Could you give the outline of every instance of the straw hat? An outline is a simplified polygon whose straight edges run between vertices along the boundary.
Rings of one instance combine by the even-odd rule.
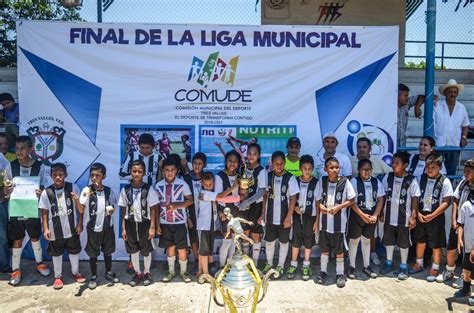
[[[449,79],[447,83],[440,86],[439,85],[439,90],[440,94],[444,95],[445,90],[451,87],[455,87],[458,89],[458,93],[462,93],[460,92],[464,89],[464,85],[463,84],[459,84],[453,79]]]

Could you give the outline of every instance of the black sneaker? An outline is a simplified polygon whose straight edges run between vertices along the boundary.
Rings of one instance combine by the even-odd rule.
[[[369,265],[368,267],[367,267],[363,269],[363,273],[367,275],[370,278],[377,278],[377,276],[378,276],[376,272],[375,273]]]
[[[137,273],[135,273],[132,278],[130,282],[129,283],[130,286],[133,287],[137,286],[140,282],[142,279],[142,275]]]
[[[345,287],[346,281],[345,275],[337,275],[336,278],[336,283],[337,287],[341,288]]]
[[[106,280],[107,280],[111,283],[118,283],[119,281],[119,280],[115,273],[114,273],[110,271],[108,272],[106,272],[105,276]]]
[[[357,270],[353,267],[349,267],[348,278],[351,279],[356,279],[357,275]]]
[[[88,288],[92,290],[96,288],[97,286],[97,275],[96,277],[95,275],[91,277],[88,284]]]
[[[143,279],[143,284],[144,286],[148,286],[152,284],[153,282],[153,280],[151,274],[148,272],[144,274]]]
[[[328,276],[326,272],[320,272],[320,273],[316,280],[317,283],[323,285],[325,284],[325,280],[326,281]]]

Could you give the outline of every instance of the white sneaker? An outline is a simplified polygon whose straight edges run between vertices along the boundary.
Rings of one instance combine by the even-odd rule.
[[[460,277],[453,282],[452,287],[456,289],[461,289],[463,286],[463,276],[461,273]]]
[[[454,272],[451,270],[444,270],[443,272],[439,274],[436,278],[436,282],[441,283],[442,283],[453,278],[454,278]]]
[[[380,266],[381,264],[381,262],[376,252],[372,252],[370,256],[371,262],[376,266]]]

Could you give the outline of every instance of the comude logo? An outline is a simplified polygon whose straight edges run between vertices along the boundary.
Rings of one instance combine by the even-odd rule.
[[[219,57],[219,52],[216,52],[209,55],[206,62],[195,56],[194,56],[189,70],[188,81],[194,80],[205,88],[211,83],[219,80],[232,87],[234,84],[239,57],[240,56],[234,56],[227,62],[223,59]]]
[[[34,149],[33,150],[33,157],[48,166],[51,166],[54,161],[60,157],[63,151],[64,146],[63,142],[66,131],[63,127],[59,126],[51,126],[49,122],[45,122],[40,126],[33,126],[27,129],[27,133],[32,140]],[[47,119],[53,121],[56,119],[50,117],[43,117],[40,119]]]

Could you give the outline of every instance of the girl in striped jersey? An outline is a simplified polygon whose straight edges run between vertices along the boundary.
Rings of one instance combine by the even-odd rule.
[[[349,217],[348,236],[349,240],[349,258],[350,264],[348,278],[355,279],[357,276],[355,265],[356,261],[357,249],[360,241],[362,241],[363,269],[364,274],[371,278],[376,278],[377,275],[370,266],[370,243],[374,236],[379,215],[383,207],[385,192],[383,187],[379,180],[372,176],[372,162],[368,159],[362,159],[358,161],[358,169],[359,173],[358,177],[352,178],[351,182],[357,194],[355,201],[352,206],[352,210]]]

